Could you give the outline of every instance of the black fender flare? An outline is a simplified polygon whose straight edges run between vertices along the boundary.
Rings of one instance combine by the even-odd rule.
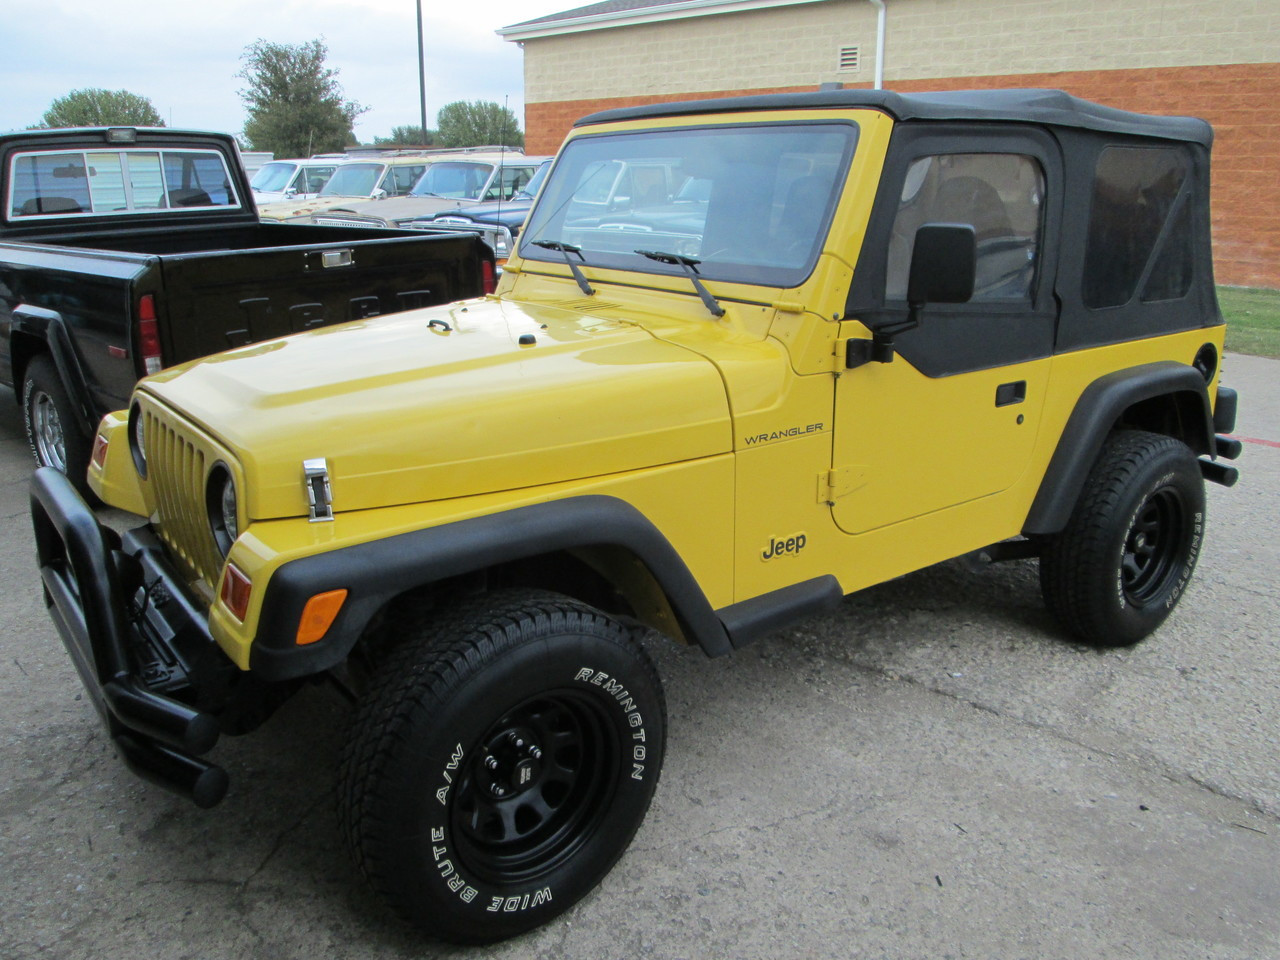
[[[1138,403],[1160,397],[1168,397],[1179,405],[1183,435],[1178,437],[1199,455],[1213,455],[1215,449],[1213,420],[1205,379],[1194,367],[1173,361],[1160,361],[1110,373],[1094,381],[1082,392],[1063,431],[1024,524],[1023,533],[1029,536],[1055,534],[1064,528],[1107,436],[1126,411]]]
[[[733,647],[727,630],[674,546],[638,509],[623,500],[603,495],[588,495],[527,506],[355,545],[286,562],[267,583],[258,630],[250,655],[251,670],[266,680],[282,680],[318,673],[337,665],[346,657],[373,616],[393,598],[416,587],[507,562],[575,548],[618,545],[631,551],[646,567],[663,590],[687,637],[713,657],[726,653]],[[315,593],[344,588],[350,591],[345,604],[324,638],[307,646],[294,645],[297,626],[306,603]]]
[[[64,319],[57,311],[24,303],[16,305],[12,312],[11,334],[20,334],[43,343],[51,357],[63,387],[79,415],[81,431],[85,436],[92,437],[101,418],[90,398],[86,376]],[[22,389],[19,385],[20,378],[14,370],[15,393],[22,402]]]

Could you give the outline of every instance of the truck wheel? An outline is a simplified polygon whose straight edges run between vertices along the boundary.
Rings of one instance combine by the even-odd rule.
[[[1077,638],[1099,646],[1128,646],[1146,637],[1162,623],[1179,600],[1193,572],[1203,538],[1205,510],[1204,484],[1195,455],[1184,443],[1166,436],[1140,431],[1120,431],[1108,439],[1065,529],[1050,540],[1040,560],[1041,587],[1048,608]]]
[[[51,359],[44,354],[30,360],[25,372],[22,392],[25,427],[31,449],[38,465],[52,467],[65,474],[83,495],[92,496],[87,480],[90,451],[90,439],[84,436],[76,414]]]
[[[338,789],[339,821],[358,866],[376,891],[406,920],[436,937],[460,943],[492,942],[527,931],[557,916],[592,889],[623,853],[647,811],[659,774],[665,746],[665,703],[656,669],[626,627],[599,611],[559,595],[530,591],[506,591],[481,596],[438,618],[416,611],[386,626],[408,637],[381,664],[360,707],[342,759]]]

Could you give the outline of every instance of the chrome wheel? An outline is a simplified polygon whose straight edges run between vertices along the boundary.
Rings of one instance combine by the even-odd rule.
[[[43,391],[35,391],[30,400],[31,434],[37,459],[41,465],[53,467],[64,474],[68,472],[63,426],[53,398]]]

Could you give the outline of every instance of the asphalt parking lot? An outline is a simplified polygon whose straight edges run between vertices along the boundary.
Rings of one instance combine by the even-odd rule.
[[[222,741],[215,754],[234,779],[225,803],[207,812],[132,777],[115,758],[42,605],[27,506],[28,455],[12,393],[0,388],[0,637],[0,958],[431,958],[982,958],[1266,958],[1280,954],[1280,591],[1280,362],[1231,355],[1225,381],[1242,393],[1237,435],[1248,439],[1238,487],[1209,489],[1209,528],[1197,575],[1173,619],[1134,649],[1100,652],[1063,640],[1041,606],[1033,561],[975,570],[953,561],[848,598],[837,611],[714,662],[689,649],[655,648],[671,712],[667,762],[652,809],[629,852],[596,892],[551,925],[516,941],[474,951],[443,947],[405,930],[363,886],[342,850],[332,808],[331,775],[349,708],[325,687],[305,690],[253,737]]]

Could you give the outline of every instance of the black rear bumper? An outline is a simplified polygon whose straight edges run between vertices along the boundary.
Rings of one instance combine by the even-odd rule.
[[[223,769],[199,758],[217,743],[221,727],[215,716],[191,704],[198,701],[189,679],[193,659],[219,655],[202,616],[166,560],[158,542],[146,527],[128,532],[123,540],[102,525],[62,473],[41,467],[32,479],[31,505],[38,560],[47,604],[64,644],[122,759],[136,774],[187,797],[203,808],[217,804],[227,791],[228,777]]]

